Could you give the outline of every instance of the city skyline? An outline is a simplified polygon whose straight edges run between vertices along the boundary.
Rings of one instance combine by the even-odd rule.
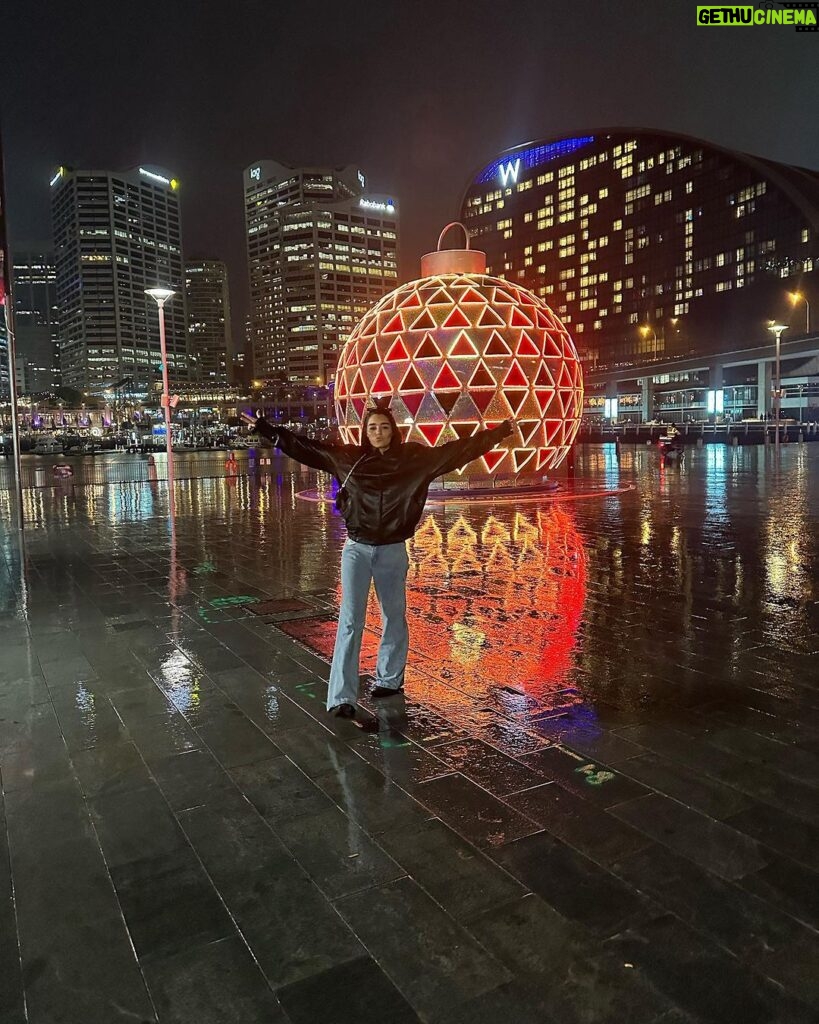
[[[236,323],[244,323],[248,295],[239,175],[259,153],[273,153],[292,165],[366,165],[374,190],[401,195],[403,232],[400,275],[434,245],[438,229],[456,214],[464,182],[496,153],[533,139],[613,124],[681,132],[762,157],[809,167],[819,167],[819,141],[804,129],[803,114],[815,90],[816,35],[782,27],[755,27],[731,34],[696,25],[694,6],[676,1],[655,10],[630,2],[610,11],[586,2],[565,11],[521,2],[511,13],[479,1],[469,19],[428,5],[384,13],[365,4],[352,22],[329,5],[320,18],[298,11],[239,10],[226,34],[220,7],[202,4],[196,25],[197,46],[177,47],[173,28],[190,28],[182,13],[162,7],[163,34],[158,46],[149,45],[149,10],[137,45],[125,46],[111,11],[93,0],[79,12],[40,12],[18,4],[6,18],[9,48],[0,79],[7,100],[2,109],[12,245],[49,233],[47,180],[56,164],[123,167],[151,161],[172,168],[181,180],[186,250],[212,253],[228,263]],[[69,88],[54,90],[30,58],[35,51]],[[83,90],[83,105],[72,103],[77,90]],[[725,61],[725,43],[731,42],[731,62]],[[107,79],[117,88],[98,88]]]

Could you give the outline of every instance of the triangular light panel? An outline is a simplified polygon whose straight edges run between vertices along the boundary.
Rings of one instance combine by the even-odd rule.
[[[410,415],[415,418],[426,394],[422,392],[419,393],[409,394],[402,394],[402,399]]]
[[[444,425],[439,423],[428,423],[424,424],[416,424],[417,428],[430,446],[434,446],[442,433]]]
[[[449,354],[450,357],[477,357],[479,354],[468,334],[463,330],[459,335],[450,349]]]
[[[461,382],[450,366],[444,362],[432,386],[433,391],[448,390],[456,389],[460,390],[461,386]]]
[[[387,354],[384,362],[396,362],[409,360],[410,356],[402,339],[398,338],[394,343]]]
[[[379,361],[379,357],[375,340],[369,344],[369,345],[359,361],[362,365],[376,363]]]
[[[380,333],[384,334],[399,333],[404,329],[403,321],[400,312],[397,312],[382,329]]]
[[[483,459],[485,465],[490,473],[494,471],[507,455],[507,450],[494,450],[484,454]]]
[[[537,357],[541,354],[540,350],[533,340],[526,332],[522,330],[516,351],[517,357]]]
[[[507,374],[503,381],[503,388],[528,388],[529,384],[529,380],[518,363],[515,361],[511,365]]]
[[[442,358],[442,353],[430,334],[426,334],[415,354],[415,359]]]
[[[485,355],[512,355],[511,349],[503,337],[495,330],[492,334],[485,350]]]
[[[393,387],[383,367],[382,366],[370,390],[372,394],[379,394],[392,393]]]
[[[480,362],[469,381],[468,386],[470,390],[474,388],[493,388],[497,386],[496,381],[484,363]]]
[[[411,325],[412,330],[432,330],[436,329],[436,324],[428,309],[425,308],[413,322]]]
[[[415,367],[411,364],[399,387],[399,393],[409,392],[424,391],[424,384]]]
[[[470,396],[476,407],[482,415],[484,415],[494,399],[496,394],[494,390],[473,391]]]
[[[477,324],[480,327],[506,327],[505,322],[491,306],[487,305],[480,317]]]
[[[460,440],[470,437],[476,432],[480,425],[478,421],[467,421],[463,422],[452,422],[450,424]]]
[[[467,328],[471,326],[471,322],[466,316],[461,309],[455,307],[441,326],[445,329],[458,328]]]

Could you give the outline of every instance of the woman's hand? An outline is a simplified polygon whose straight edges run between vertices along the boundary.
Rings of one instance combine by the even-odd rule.
[[[243,412],[240,417],[244,420],[246,424],[256,429],[258,420],[262,417],[258,415],[254,416]]]

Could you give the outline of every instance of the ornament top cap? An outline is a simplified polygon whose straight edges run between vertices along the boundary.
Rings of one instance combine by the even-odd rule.
[[[424,255],[421,260],[421,276],[425,277],[446,274],[484,274],[486,270],[486,253],[476,250],[470,250],[468,229],[460,222],[451,222],[444,227],[439,237],[436,251]],[[443,238],[451,227],[459,227],[463,230],[467,246],[463,249],[442,249]]]

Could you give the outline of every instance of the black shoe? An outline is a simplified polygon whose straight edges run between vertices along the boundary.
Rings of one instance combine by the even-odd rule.
[[[354,706],[348,703],[343,703],[330,709],[330,713],[337,717],[350,719],[355,717],[355,710]]]
[[[395,688],[390,688],[379,685],[376,685],[372,690],[370,694],[371,698],[376,699],[394,696],[399,694],[403,694],[403,687]]]

